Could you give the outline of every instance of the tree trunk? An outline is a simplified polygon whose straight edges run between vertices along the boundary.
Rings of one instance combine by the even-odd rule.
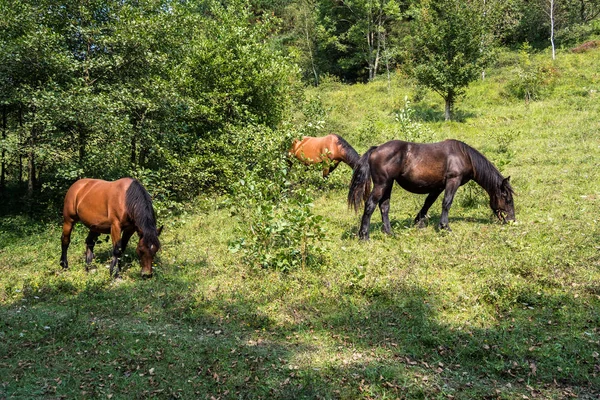
[[[550,0],[550,14],[551,36],[550,36],[552,51],[552,58],[554,61],[555,57],[555,53],[554,34],[554,0]]]
[[[86,134],[85,129],[82,124],[78,123],[77,125],[78,139],[78,157],[79,165],[82,166],[86,155],[86,151],[85,148],[87,137],[86,139]]]
[[[1,154],[0,177],[0,195],[4,193],[5,187],[6,165],[6,161],[5,159],[6,155],[6,151],[3,146]],[[7,106],[3,104],[2,111],[2,136],[3,142],[7,137]]]
[[[310,34],[308,23],[308,12],[306,12],[304,16],[304,20],[305,24],[304,25],[306,37],[306,41],[310,57],[311,66],[315,81],[315,86],[319,86],[319,78],[316,67],[310,38]]]
[[[452,118],[452,111],[454,100],[454,93],[451,91],[449,91],[444,100],[445,100],[445,121],[450,121]]]
[[[133,168],[135,169],[137,157],[137,146],[136,135],[134,134],[131,139],[131,152],[130,161],[132,165]]]
[[[36,141],[37,134],[35,124],[31,130],[31,134],[29,139],[28,154],[27,152],[28,157],[27,172],[28,172],[27,193],[28,198],[31,200],[33,197],[36,180],[35,171],[36,173],[35,152],[34,150]]]
[[[18,175],[18,183],[19,187],[21,187],[23,180],[23,158],[21,149],[24,144],[23,131],[23,117],[22,106],[19,106],[19,136],[18,140],[19,144],[19,152]]]

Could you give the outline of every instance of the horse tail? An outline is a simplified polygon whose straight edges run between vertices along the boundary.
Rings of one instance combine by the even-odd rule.
[[[160,248],[160,242],[158,238],[158,233],[154,211],[150,195],[138,180],[133,179],[129,187],[126,192],[126,197],[125,199],[127,212],[141,233],[145,243],[149,247],[155,246],[157,250]]]
[[[352,208],[357,212],[364,201],[368,199],[371,189],[371,175],[369,159],[371,154],[378,146],[373,146],[359,158],[355,165],[349,190],[348,197],[348,206]]]

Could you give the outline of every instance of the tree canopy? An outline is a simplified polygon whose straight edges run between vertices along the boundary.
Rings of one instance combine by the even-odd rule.
[[[226,191],[238,168],[257,164],[247,154],[255,154],[256,135],[286,136],[280,128],[298,102],[302,82],[318,85],[325,76],[351,83],[368,81],[398,68],[410,72],[421,84],[438,92],[446,100],[446,115],[449,119],[454,101],[485,66],[492,44],[547,46],[550,29],[546,1],[452,0],[266,0],[220,2],[215,0],[170,1],[72,0],[7,0],[0,3],[0,88],[1,140],[0,191],[21,190],[31,199],[35,192],[59,193],[76,178],[86,176],[110,179],[130,175],[158,184],[164,198],[189,198],[204,190]],[[558,47],[599,32],[600,0],[568,0],[556,2],[553,17]],[[247,138],[244,152],[240,146],[240,137]]]

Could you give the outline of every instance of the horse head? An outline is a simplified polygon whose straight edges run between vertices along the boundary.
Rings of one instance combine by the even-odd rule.
[[[160,243],[158,238],[162,232],[163,226],[157,229],[155,235],[142,235],[139,240],[136,252],[140,260],[142,271],[142,278],[151,278],[153,274],[152,264],[156,254],[160,248]]]
[[[510,176],[502,180],[494,195],[490,196],[490,206],[499,220],[505,223],[508,221],[515,221],[515,215],[513,197],[514,192],[510,184]]]

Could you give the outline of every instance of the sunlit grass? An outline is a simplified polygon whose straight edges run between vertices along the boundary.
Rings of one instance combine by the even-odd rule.
[[[394,187],[390,215],[394,236],[382,235],[379,212],[373,214],[370,242],[358,242],[356,234],[360,217],[347,209],[346,199],[351,170],[343,164],[323,183],[316,169],[305,172],[313,175],[303,183],[314,199],[314,212],[325,217],[322,264],[283,273],[244,264],[240,256],[228,250],[229,243],[241,234],[239,228],[243,223],[220,198],[199,199],[193,210],[166,222],[153,280],[142,280],[135,251],[128,250],[122,280],[109,280],[110,243],[99,243],[93,269],[86,274],[83,257],[85,228],[77,226],[70,248],[70,271],[60,271],[60,220],[40,222],[20,216],[5,215],[0,220],[0,398],[156,397],[161,398],[500,398],[596,398],[600,384],[600,231],[598,227],[600,199],[600,119],[598,52],[581,55],[563,54],[556,64],[560,74],[551,96],[535,103],[509,98],[501,91],[511,75],[511,64],[487,70],[486,81],[474,83],[457,106],[458,122],[441,122],[442,101],[430,92],[419,95],[400,75],[393,78],[391,92],[385,79],[366,85],[347,86],[333,83],[309,91],[308,96],[319,96],[327,111],[325,127],[346,138],[360,152],[392,138],[404,138],[395,117],[408,97],[419,121],[434,132],[431,140],[458,138],[481,150],[510,179],[516,191],[517,224],[501,225],[493,217],[485,193],[474,183],[459,189],[449,215],[453,233],[438,232],[440,201],[431,208],[429,226],[420,230],[411,225],[425,198]]]

